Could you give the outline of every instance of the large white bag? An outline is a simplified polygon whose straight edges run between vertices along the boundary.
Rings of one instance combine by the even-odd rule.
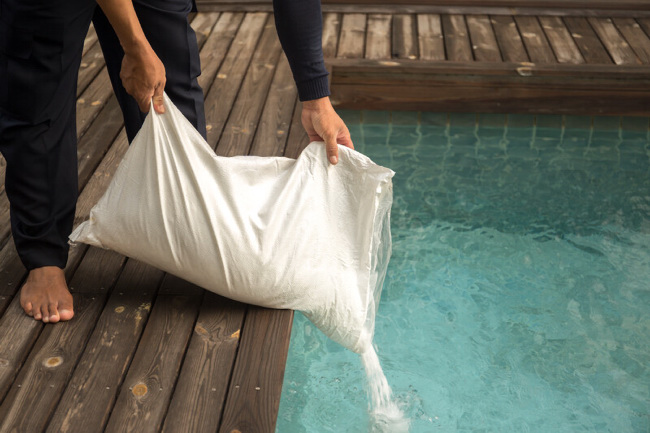
[[[89,220],[81,224],[71,235],[71,240],[111,249],[149,264],[223,296],[263,307],[300,310],[329,337],[353,351],[363,352],[372,339],[376,311],[391,250],[389,215],[392,202],[392,171],[377,165],[361,153],[339,146],[339,164],[331,166],[327,160],[323,142],[312,142],[298,158],[241,156],[219,157],[165,95],[166,113],[161,115],[151,111],[127,152],[105,194],[91,211]]]

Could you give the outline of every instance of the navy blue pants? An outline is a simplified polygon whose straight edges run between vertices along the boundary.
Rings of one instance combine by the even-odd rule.
[[[145,117],[134,100],[124,91],[119,76],[123,52],[116,35],[94,0],[1,0],[0,5],[0,150],[7,162],[5,188],[10,204],[12,233],[19,256],[28,270],[44,266],[66,267],[68,252],[67,240],[72,228],[78,191],[76,138],[76,86],[84,39],[92,18],[104,54],[113,87],[123,113],[129,142],[134,138]],[[205,137],[205,125],[202,91],[197,82],[200,66],[196,37],[186,18],[193,7],[192,0],[134,0],[134,6],[147,39],[165,66],[167,83],[165,90],[174,103]]]

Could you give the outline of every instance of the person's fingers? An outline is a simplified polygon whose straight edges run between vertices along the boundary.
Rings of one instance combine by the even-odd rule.
[[[154,90],[153,101],[154,108],[157,113],[161,114],[165,112],[165,108],[163,103],[163,99],[164,83],[160,83]]]
[[[349,130],[346,127],[345,130],[339,135],[338,140],[338,144],[342,145],[349,148],[354,149],[354,144],[353,144]]]
[[[325,140],[327,156],[330,163],[334,165],[338,163],[338,147],[336,138],[338,134],[323,134]]]

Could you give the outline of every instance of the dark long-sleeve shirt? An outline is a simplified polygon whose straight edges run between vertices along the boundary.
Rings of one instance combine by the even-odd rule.
[[[298,89],[299,99],[303,101],[317,99],[329,95],[328,73],[325,67],[322,48],[322,16],[320,0],[273,0],[274,13],[277,32],[282,46],[287,57]]]

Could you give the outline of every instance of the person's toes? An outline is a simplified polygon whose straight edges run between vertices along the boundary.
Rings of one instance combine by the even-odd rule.
[[[49,311],[48,304],[44,304],[41,306],[42,320],[44,323],[48,323],[50,314]]]
[[[33,307],[31,302],[26,302],[23,306],[23,308],[26,314],[33,317],[34,313],[33,311]]]
[[[42,317],[41,308],[37,306],[37,307],[33,309],[34,314],[33,316],[35,320],[41,320]]]
[[[70,320],[74,316],[74,312],[72,308],[67,309],[69,308],[62,307],[59,311],[59,316],[61,321],[65,321]]]
[[[57,309],[57,305],[54,303],[50,303],[48,308],[49,312],[49,317],[48,322],[53,323],[55,323],[59,321],[60,317],[59,318],[59,313]]]

